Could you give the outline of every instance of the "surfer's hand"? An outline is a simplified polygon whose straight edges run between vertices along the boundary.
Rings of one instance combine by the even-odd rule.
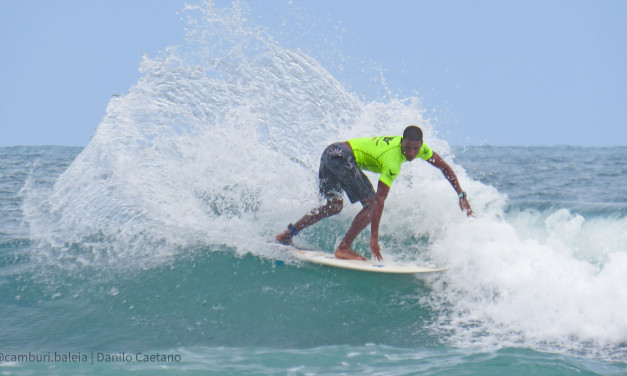
[[[462,211],[463,212],[467,214],[467,216],[472,217],[470,216],[474,217],[474,213],[471,208],[466,197],[464,197],[459,200],[459,204]]]
[[[371,237],[370,240],[370,247],[373,257],[377,259],[379,261],[383,260],[382,259],[380,252],[380,248],[378,242],[378,238],[376,237]]]

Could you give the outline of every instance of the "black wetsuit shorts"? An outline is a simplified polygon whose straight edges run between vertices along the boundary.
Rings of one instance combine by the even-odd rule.
[[[375,196],[375,192],[371,183],[368,178],[361,170],[356,163],[352,150],[341,143],[335,143],[326,148],[321,157],[319,173],[319,186],[321,195],[328,199],[336,197],[341,197],[342,191],[345,191],[351,203],[360,202],[368,198]]]

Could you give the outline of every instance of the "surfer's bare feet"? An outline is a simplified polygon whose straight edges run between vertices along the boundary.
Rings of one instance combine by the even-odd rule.
[[[357,260],[366,261],[367,261],[367,259],[353,250],[349,248],[338,248],[335,252],[335,257],[339,259]]]
[[[287,230],[283,232],[277,235],[276,235],[275,239],[280,243],[286,245],[291,245],[292,241],[292,234],[290,230]]]

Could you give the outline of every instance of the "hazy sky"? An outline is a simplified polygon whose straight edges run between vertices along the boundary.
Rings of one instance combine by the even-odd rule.
[[[484,1],[462,0],[378,0],[244,0],[250,24],[264,27],[283,48],[299,48],[315,58],[348,89],[369,101],[390,94],[397,97],[419,96],[429,117],[435,117],[442,136],[453,145],[476,144],[507,145],[627,145],[627,1],[587,0],[498,0]],[[72,0],[0,0],[0,146],[53,144],[85,146],[99,123],[112,95],[125,93],[139,80],[138,68],[142,53],[155,56],[166,47],[183,43],[186,25],[180,12],[186,3],[198,4],[201,0],[118,0],[96,1]],[[231,6],[229,1],[215,1],[216,6]]]

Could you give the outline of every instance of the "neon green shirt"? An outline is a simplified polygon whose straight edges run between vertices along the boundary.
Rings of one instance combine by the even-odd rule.
[[[379,180],[390,187],[400,172],[401,168],[401,163],[406,162],[407,160],[401,149],[402,136],[380,136],[369,138],[359,138],[348,140],[354,153],[355,159],[359,167],[362,169],[381,174]],[[431,159],[433,152],[424,142],[417,156],[424,160]]]

